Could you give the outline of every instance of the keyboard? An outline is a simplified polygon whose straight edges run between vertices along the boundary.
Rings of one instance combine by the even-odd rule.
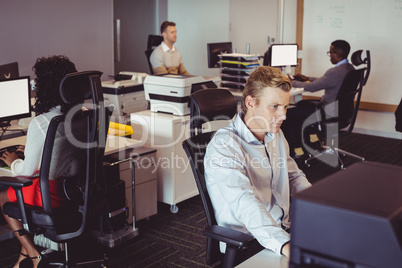
[[[0,157],[2,156],[4,152],[8,151],[10,152],[14,152],[22,145],[14,145],[6,147],[0,149]],[[0,159],[0,166],[1,168],[5,167],[9,167],[8,166],[4,161]],[[16,152],[18,157],[21,159],[24,159],[24,155],[23,152]]]

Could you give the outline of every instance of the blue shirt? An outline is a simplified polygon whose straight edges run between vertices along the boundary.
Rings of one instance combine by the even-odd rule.
[[[282,132],[275,134],[267,133],[263,143],[259,142],[243,122],[244,113],[240,112],[229,126],[218,130],[208,146],[204,160],[206,185],[213,205],[218,225],[227,227],[251,234],[258,240],[261,245],[279,254],[282,246],[290,239],[289,235],[285,230],[290,228],[289,210],[290,204],[290,195],[307,188],[311,186],[304,174],[289,155],[289,148]]]

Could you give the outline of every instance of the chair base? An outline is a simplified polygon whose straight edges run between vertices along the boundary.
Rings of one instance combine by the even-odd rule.
[[[321,156],[326,155],[336,155],[339,161],[340,167],[342,169],[344,169],[344,164],[340,156],[340,155],[353,157],[362,161],[365,161],[365,158],[349,152],[343,150],[335,147],[336,148],[334,148],[327,146],[323,146],[324,150],[319,153],[319,154],[312,156],[305,160],[305,165],[310,168],[310,164],[308,162],[313,159],[318,158]]]
[[[93,260],[76,263],[70,263],[69,258],[68,248],[68,244],[64,243],[65,258],[65,259],[64,263],[49,262],[49,266],[52,267],[64,268],[75,267],[83,266],[86,267],[93,267],[93,265],[98,264],[100,265],[97,267],[107,267],[108,261],[108,255],[104,254],[102,259]]]

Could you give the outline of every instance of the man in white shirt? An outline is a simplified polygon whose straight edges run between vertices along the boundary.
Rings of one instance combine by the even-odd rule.
[[[282,123],[286,118],[286,112],[289,102],[291,84],[288,78],[272,67],[264,66],[257,68],[248,79],[243,94],[243,111],[239,113],[230,125],[217,131],[207,148],[204,160],[206,182],[218,225],[227,227],[251,234],[257,239],[262,246],[279,254],[289,256],[290,248],[290,236],[288,232],[290,228],[290,196],[311,186],[304,174],[289,155],[289,147],[280,128]]]
[[[152,53],[150,57],[150,61],[154,72],[154,74],[168,74],[166,73],[189,75],[183,64],[181,53],[178,49],[174,47],[174,43],[176,42],[177,38],[176,24],[173,22],[166,21],[161,24],[161,33],[163,37],[163,41]]]

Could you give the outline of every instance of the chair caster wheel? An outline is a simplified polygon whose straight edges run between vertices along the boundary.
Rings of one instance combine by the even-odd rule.
[[[170,210],[170,212],[174,214],[178,213],[179,209],[178,206],[174,204],[175,205],[171,205]]]

